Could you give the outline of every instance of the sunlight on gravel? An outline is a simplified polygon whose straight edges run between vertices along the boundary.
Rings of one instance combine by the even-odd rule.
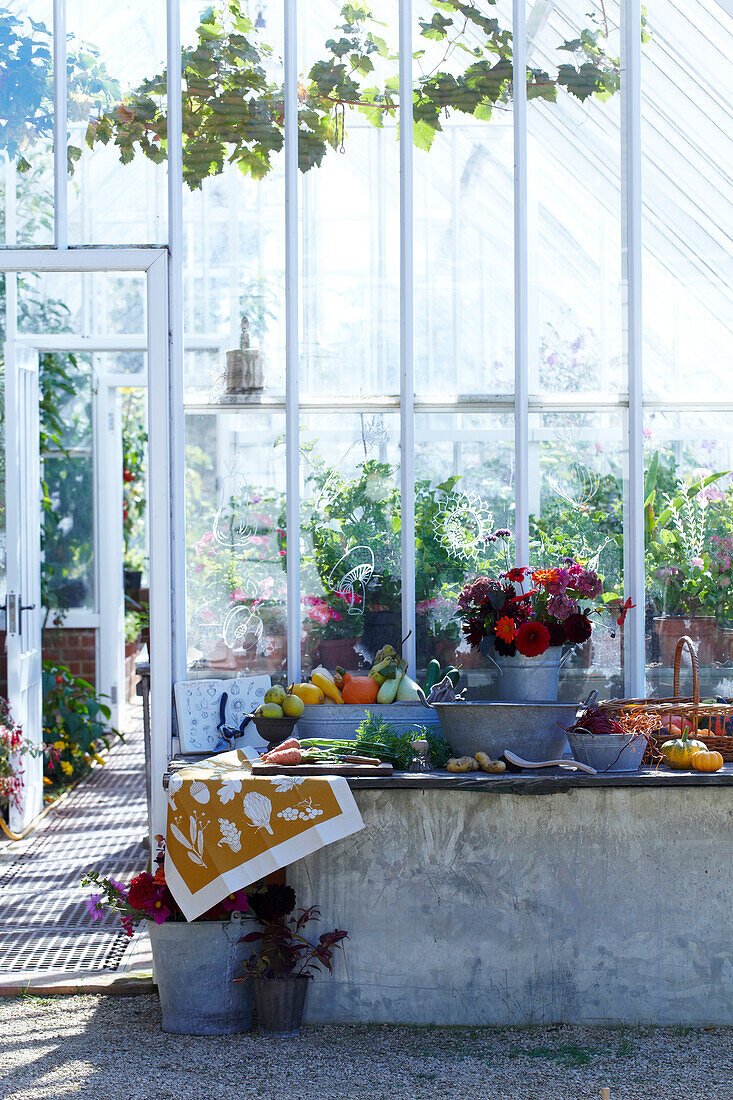
[[[49,999],[30,997],[0,1000],[0,1097],[4,1100],[63,1100],[68,1097],[108,1100],[339,1100],[350,1097],[367,1100],[599,1100],[602,1085],[610,1086],[612,1100],[733,1100],[733,1029],[687,1029],[546,1027],[518,1028],[403,1028],[392,1026],[353,1026],[304,1028],[299,1038],[269,1039],[260,1034],[201,1038],[166,1035],[161,1030],[157,997],[145,995],[125,998],[86,996]]]

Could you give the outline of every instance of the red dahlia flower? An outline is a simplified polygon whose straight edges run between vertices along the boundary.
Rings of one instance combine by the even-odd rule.
[[[576,613],[568,616],[565,622],[565,633],[567,642],[573,644],[578,644],[586,641],[591,635],[591,624],[587,616],[581,613]]]
[[[527,567],[515,567],[505,574],[507,580],[513,583],[522,583],[530,571]]]
[[[529,657],[539,656],[550,647],[550,634],[547,628],[541,623],[535,620],[522,624],[517,632],[515,639],[516,648],[520,654]]]

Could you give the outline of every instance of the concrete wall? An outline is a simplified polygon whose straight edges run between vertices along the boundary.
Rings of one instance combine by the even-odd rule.
[[[311,983],[306,1010],[308,1022],[400,1022],[422,1024],[634,1023],[704,1025],[733,1023],[733,788],[582,789],[546,796],[392,789],[354,791],[367,827],[361,833],[321,850],[287,870],[301,905],[319,904],[323,914],[322,930],[335,925],[350,931],[344,958],[337,960],[333,975]]]

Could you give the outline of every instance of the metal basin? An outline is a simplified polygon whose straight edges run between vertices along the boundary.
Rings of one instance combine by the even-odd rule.
[[[434,703],[444,735],[457,755],[473,755],[478,751],[486,752],[495,760],[507,749],[526,759],[536,761],[562,758],[567,745],[565,727],[573,726],[578,704],[546,702],[520,703],[498,702],[480,703]]]
[[[437,727],[438,719],[434,711],[426,708],[419,703],[396,702],[389,705],[314,705],[306,706],[303,715],[299,718],[297,736],[302,739],[321,738],[350,739],[354,737],[356,730],[368,713],[376,717],[383,717],[393,725],[400,733],[414,730],[421,726]]]

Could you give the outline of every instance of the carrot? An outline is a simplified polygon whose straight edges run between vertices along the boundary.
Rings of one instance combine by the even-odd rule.
[[[293,748],[297,748],[300,749],[300,742],[295,738],[289,738],[274,748],[263,755],[269,756],[271,752],[278,752]]]
[[[302,763],[303,757],[300,748],[290,747],[284,750],[280,749],[272,751],[262,758],[262,762],[273,765],[288,766],[293,766]]]

